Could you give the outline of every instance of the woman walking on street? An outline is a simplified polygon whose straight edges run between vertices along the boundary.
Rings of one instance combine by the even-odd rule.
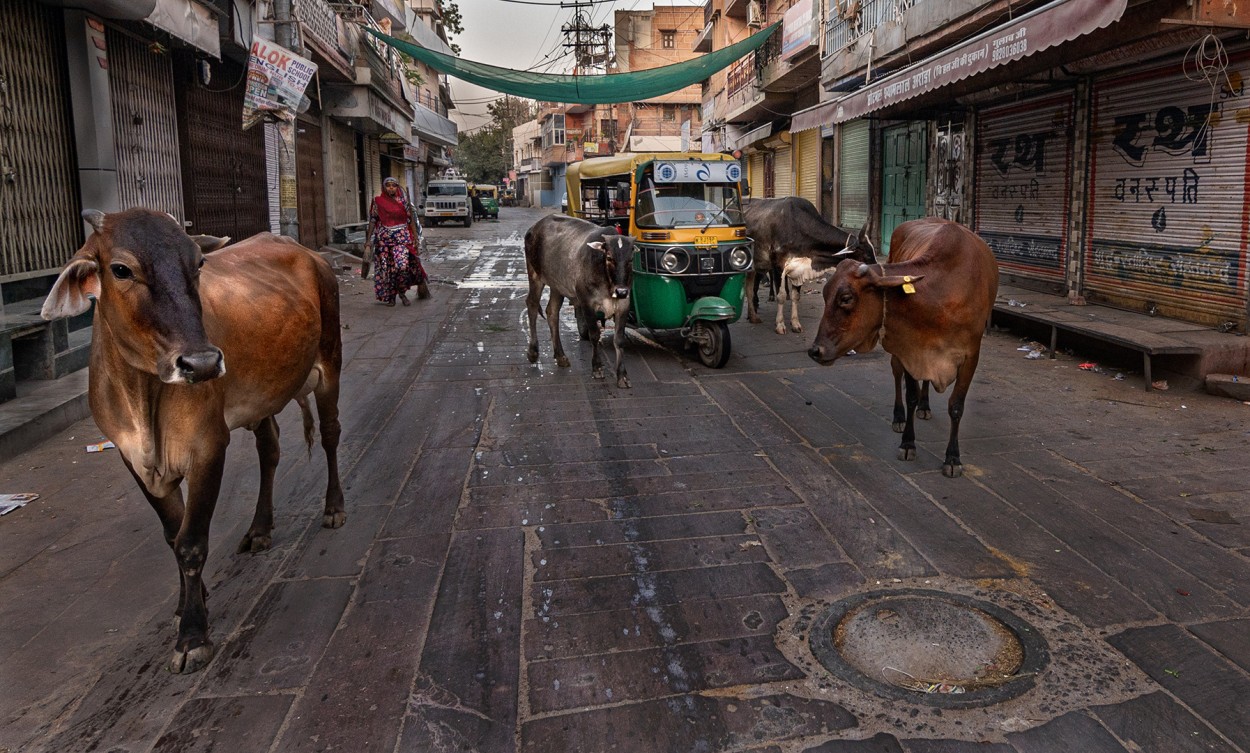
[[[394,306],[397,297],[404,306],[410,305],[405,293],[411,286],[417,285],[418,297],[424,299],[429,297],[427,278],[419,257],[420,227],[415,210],[404,195],[396,178],[388,177],[383,180],[383,192],[371,201],[366,239],[366,259],[372,251],[375,296],[378,301],[388,306]]]

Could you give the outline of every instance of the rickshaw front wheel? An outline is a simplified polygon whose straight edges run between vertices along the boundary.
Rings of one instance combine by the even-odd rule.
[[[700,360],[705,366],[715,369],[721,368],[727,363],[731,350],[731,339],[728,324],[722,321],[713,322],[699,321],[694,324],[691,339],[695,342]]]

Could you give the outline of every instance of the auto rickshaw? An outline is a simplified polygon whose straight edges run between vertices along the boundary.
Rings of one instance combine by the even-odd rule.
[[[741,164],[728,155],[697,153],[641,153],[589,159],[567,166],[568,214],[615,229],[635,239],[629,325],[654,330],[676,330],[697,348],[700,361],[710,368],[723,368],[732,350],[728,325],[741,317],[745,275],[753,263],[752,242],[747,235],[740,199]],[[584,337],[588,326],[579,320],[579,331]]]
[[[498,219],[499,212],[498,191],[496,186],[489,184],[475,184],[470,186],[470,197],[477,199],[473,202],[475,218],[485,218]]]

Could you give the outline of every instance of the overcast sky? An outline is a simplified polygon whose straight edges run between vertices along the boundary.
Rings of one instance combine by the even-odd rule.
[[[507,0],[457,0],[463,20],[464,31],[451,40],[460,46],[463,59],[516,69],[531,69],[544,72],[563,73],[571,69],[560,28],[572,20],[574,11],[571,7],[560,8],[559,0],[529,0],[534,3],[551,3],[547,5],[524,4]],[[453,78],[450,89],[457,107],[450,114],[463,130],[474,128],[487,122],[486,110],[487,102],[503,95]],[[587,12],[590,16],[592,26],[612,25],[614,10],[645,10],[657,6],[703,6],[703,0],[616,0],[605,2],[598,1]]]

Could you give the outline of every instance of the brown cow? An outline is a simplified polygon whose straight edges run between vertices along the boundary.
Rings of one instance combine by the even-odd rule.
[[[775,331],[783,336],[786,332],[784,317],[785,301],[791,302],[790,326],[794,332],[801,333],[803,329],[798,317],[798,302],[804,284],[817,280],[840,262],[848,258],[875,264],[875,251],[866,236],[867,226],[857,232],[850,232],[827,223],[812,203],[801,197],[791,196],[772,199],[755,199],[748,204],[744,214],[748,234],[754,242],[754,264],[746,276],[747,316],[750,323],[759,323],[758,302],[759,275],[767,275],[777,304]]]
[[[824,289],[825,309],[809,357],[826,366],[849,351],[866,352],[873,348],[880,334],[883,349],[890,353],[896,384],[895,421],[900,415],[899,381],[906,379],[906,410],[899,460],[916,458],[914,420],[920,392],[919,381],[929,381],[939,393],[952,383],[956,384],[948,403],[951,429],[942,472],[949,478],[962,475],[958,435],[966,395],[978,362],[981,343],[997,293],[998,269],[991,250],[976,234],[959,224],[933,217],[905,222],[893,232],[888,264],[870,265],[848,260],[840,263]]]
[[[45,320],[87,312],[95,297],[88,399],[97,426],[118,448],[125,464],[156,511],[179,566],[181,580],[176,647],[169,667],[172,672],[194,672],[212,659],[203,582],[210,524],[221,483],[226,450],[232,430],[244,426],[255,433],[261,468],[261,483],[254,518],[238,549],[257,552],[271,545],[273,480],[280,453],[276,414],[294,399],[302,408],[306,441],[311,449],[313,422],[306,396],[314,394],[329,471],[322,525],[336,529],[346,520],[336,458],[340,431],[337,403],[342,356],[337,279],[328,264],[316,254],[288,239],[263,233],[213,253],[228,240],[205,236],[189,237],[169,215],[140,208],[109,215],[90,209],[82,215],[95,230],[63,270],[42,307]]]

